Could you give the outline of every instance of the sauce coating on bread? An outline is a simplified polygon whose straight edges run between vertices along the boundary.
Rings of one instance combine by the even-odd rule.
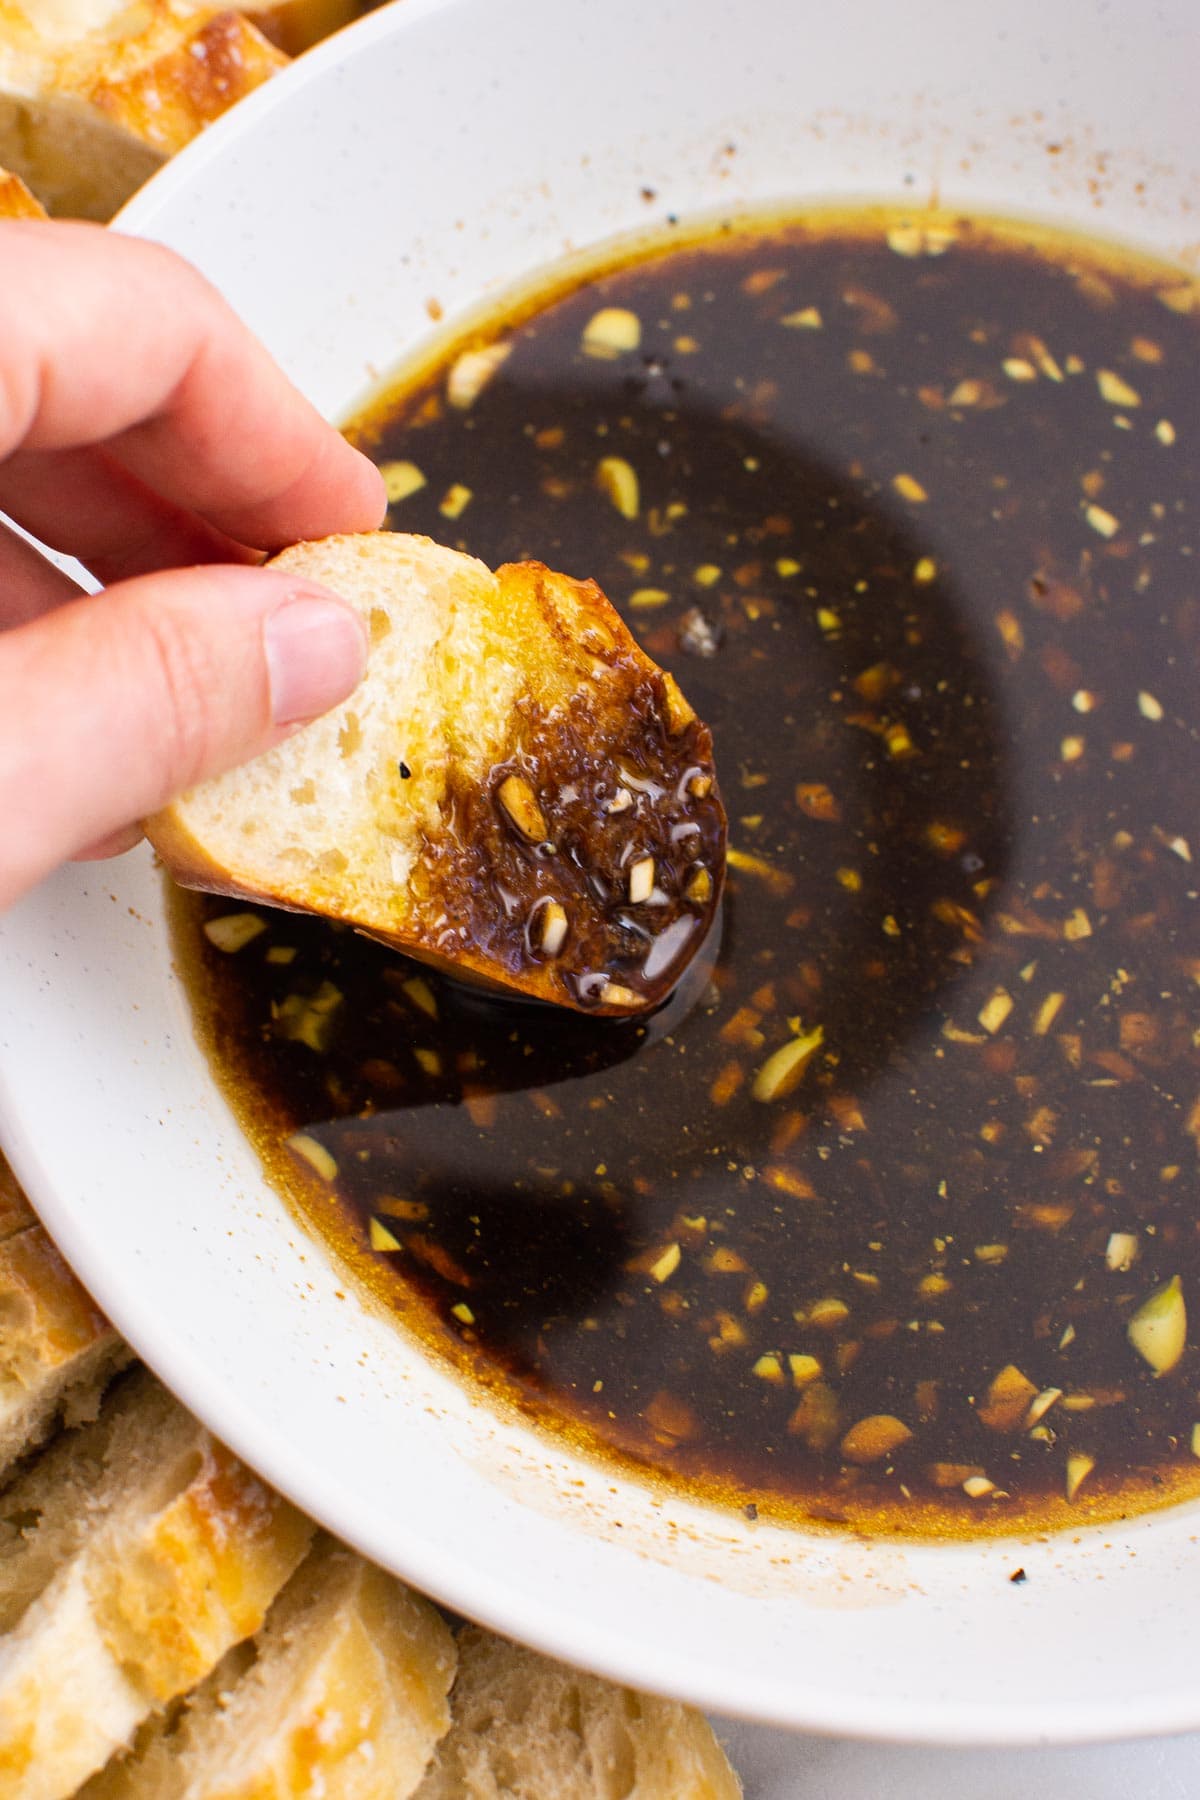
[[[650,665],[593,583],[574,583],[589,617],[580,648],[596,666],[590,706],[547,708],[531,698],[516,702],[510,749],[480,785],[451,768],[443,801],[444,837],[427,845],[410,878],[423,928],[440,956],[466,953],[480,972],[492,966],[532,996],[614,1016],[655,1005],[668,996],[713,924],[724,868],[725,818],[715,779],[711,738],[670,675]],[[502,567],[498,579],[539,589],[564,581],[537,563]]]

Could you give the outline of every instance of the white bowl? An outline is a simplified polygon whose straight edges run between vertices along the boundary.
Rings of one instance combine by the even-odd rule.
[[[22,1179],[102,1304],[150,1364],[242,1455],[333,1529],[456,1609],[594,1669],[732,1713],[840,1733],[958,1743],[1069,1740],[1200,1727],[1200,1513],[1191,1506],[1064,1538],[938,1546],[804,1536],[658,1495],[493,1414],[352,1293],[271,1190],[208,1074],[171,969],[159,882],[147,855],[59,873],[0,926],[0,1125]],[[1028,213],[1098,228],[1182,257],[1193,248],[1200,197],[1192,76],[1198,64],[1194,0],[1098,9],[1089,1],[845,0],[835,9],[784,0],[604,0],[410,0],[372,17],[261,90],[165,170],[123,215],[123,227],[173,243],[210,273],[321,407],[336,417],[428,329],[429,298],[452,314],[574,248],[674,213],[852,193]]]

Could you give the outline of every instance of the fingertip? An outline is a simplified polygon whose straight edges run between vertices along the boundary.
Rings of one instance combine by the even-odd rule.
[[[263,640],[268,672],[271,716],[275,725],[285,727],[307,722],[346,699],[362,679],[369,653],[369,639],[362,618],[348,603],[317,583],[297,582],[263,622]]]
[[[384,481],[379,469],[365,454],[351,446],[357,463],[357,472],[362,491],[365,523],[356,529],[369,530],[379,529],[385,521],[388,505],[388,500]]]

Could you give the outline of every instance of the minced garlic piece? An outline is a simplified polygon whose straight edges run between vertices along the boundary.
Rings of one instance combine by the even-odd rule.
[[[1105,509],[1092,502],[1085,508],[1084,515],[1088,525],[1102,537],[1111,538],[1120,528],[1118,519]]]
[[[213,946],[226,954],[235,954],[267,930],[266,923],[257,914],[247,912],[222,915],[206,921],[202,928],[205,936]]]
[[[1069,1455],[1067,1460],[1065,1490],[1068,1501],[1073,1501],[1083,1483],[1096,1467],[1096,1459],[1088,1453],[1076,1452]]]
[[[1141,396],[1119,374],[1107,369],[1099,369],[1096,374],[1097,385],[1102,398],[1109,404],[1116,406],[1136,407],[1141,405]]]
[[[799,1388],[820,1377],[822,1373],[822,1366],[819,1359],[809,1354],[791,1353],[787,1359],[793,1385]]]
[[[426,477],[417,465],[409,461],[389,461],[380,465],[380,473],[384,482],[386,497],[390,505],[402,501],[426,486]]]
[[[596,471],[596,485],[609,499],[620,515],[629,521],[637,518],[640,508],[640,492],[637,474],[626,459],[618,457],[605,457],[598,463]]]
[[[455,482],[447,491],[439,505],[440,514],[450,520],[458,519],[466,509],[473,497],[473,490],[464,483]]]
[[[761,1102],[768,1103],[785,1096],[798,1085],[814,1055],[824,1042],[824,1028],[818,1025],[814,1030],[794,1037],[774,1052],[760,1068],[755,1078],[752,1089],[753,1098]]]
[[[1131,1345],[1158,1375],[1166,1374],[1178,1364],[1186,1345],[1187,1333],[1187,1314],[1180,1277],[1176,1275],[1146,1298],[1129,1321],[1126,1332]]]
[[[666,1246],[649,1266],[648,1272],[657,1283],[664,1283],[678,1268],[681,1261],[681,1249],[678,1242],[673,1242]]]
[[[1126,1232],[1112,1232],[1108,1238],[1105,1254],[1106,1267],[1113,1272],[1123,1273],[1130,1269],[1137,1258],[1139,1247],[1139,1239],[1137,1234]]]
[[[845,1460],[858,1464],[865,1464],[878,1461],[892,1454],[910,1440],[913,1434],[910,1428],[894,1415],[880,1414],[859,1419],[845,1434],[839,1447]]]
[[[497,342],[462,353],[452,366],[447,379],[446,397],[450,405],[459,410],[468,410],[490,382],[511,353],[512,344],[508,342]]]
[[[601,360],[616,360],[620,355],[637,350],[641,341],[641,324],[637,315],[627,308],[605,307],[594,314],[585,327],[581,341],[581,347],[586,355]]]
[[[993,1035],[1001,1029],[1013,1009],[1013,998],[1004,987],[997,987],[978,1013],[978,1021],[988,1033]]]
[[[293,1134],[286,1140],[289,1147],[313,1168],[322,1179],[331,1182],[336,1178],[338,1171],[338,1164],[328,1149],[309,1134],[301,1132]]]

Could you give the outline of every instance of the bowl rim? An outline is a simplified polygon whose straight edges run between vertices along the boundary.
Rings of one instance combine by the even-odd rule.
[[[1124,1711],[1101,1717],[1083,1704],[1069,1711],[1050,1698],[998,1713],[987,1701],[974,1706],[901,1695],[889,1706],[872,1697],[868,1711],[860,1701],[792,1692],[786,1707],[768,1705],[734,1681],[728,1686],[691,1672],[671,1676],[630,1637],[581,1630],[578,1618],[566,1630],[563,1606],[518,1590],[505,1574],[481,1590],[477,1571],[463,1565],[450,1546],[405,1543],[385,1558],[389,1565],[454,1607],[568,1660],[580,1661],[621,1681],[679,1693],[715,1710],[807,1729],[896,1742],[981,1743],[1084,1742],[1121,1736],[1189,1730],[1200,1724],[1200,1700],[1190,1706],[1184,1697],[1142,1695]],[[163,1336],[162,1323],[94,1255],[71,1253],[102,1306],[171,1387],[252,1466],[368,1554],[380,1555],[370,1522],[345,1515],[343,1491],[274,1438],[262,1439],[258,1415],[208,1369],[202,1357]],[[300,93],[381,41],[405,33],[427,16],[455,11],[462,0],[409,0],[368,16],[297,61],[207,129],[195,143],[156,174],[114,220],[116,229],[153,237],[156,222],[230,146],[269,128],[273,116]],[[58,1204],[54,1181],[13,1102],[0,1066],[0,1120],[18,1172],[52,1228],[70,1236],[72,1219]],[[1150,1514],[1135,1523],[1135,1536],[1166,1516]],[[1116,1527],[1096,1526],[1089,1535],[1109,1538]],[[1027,1539],[992,1541],[1025,1551]],[[965,1548],[972,1559],[986,1539]]]

